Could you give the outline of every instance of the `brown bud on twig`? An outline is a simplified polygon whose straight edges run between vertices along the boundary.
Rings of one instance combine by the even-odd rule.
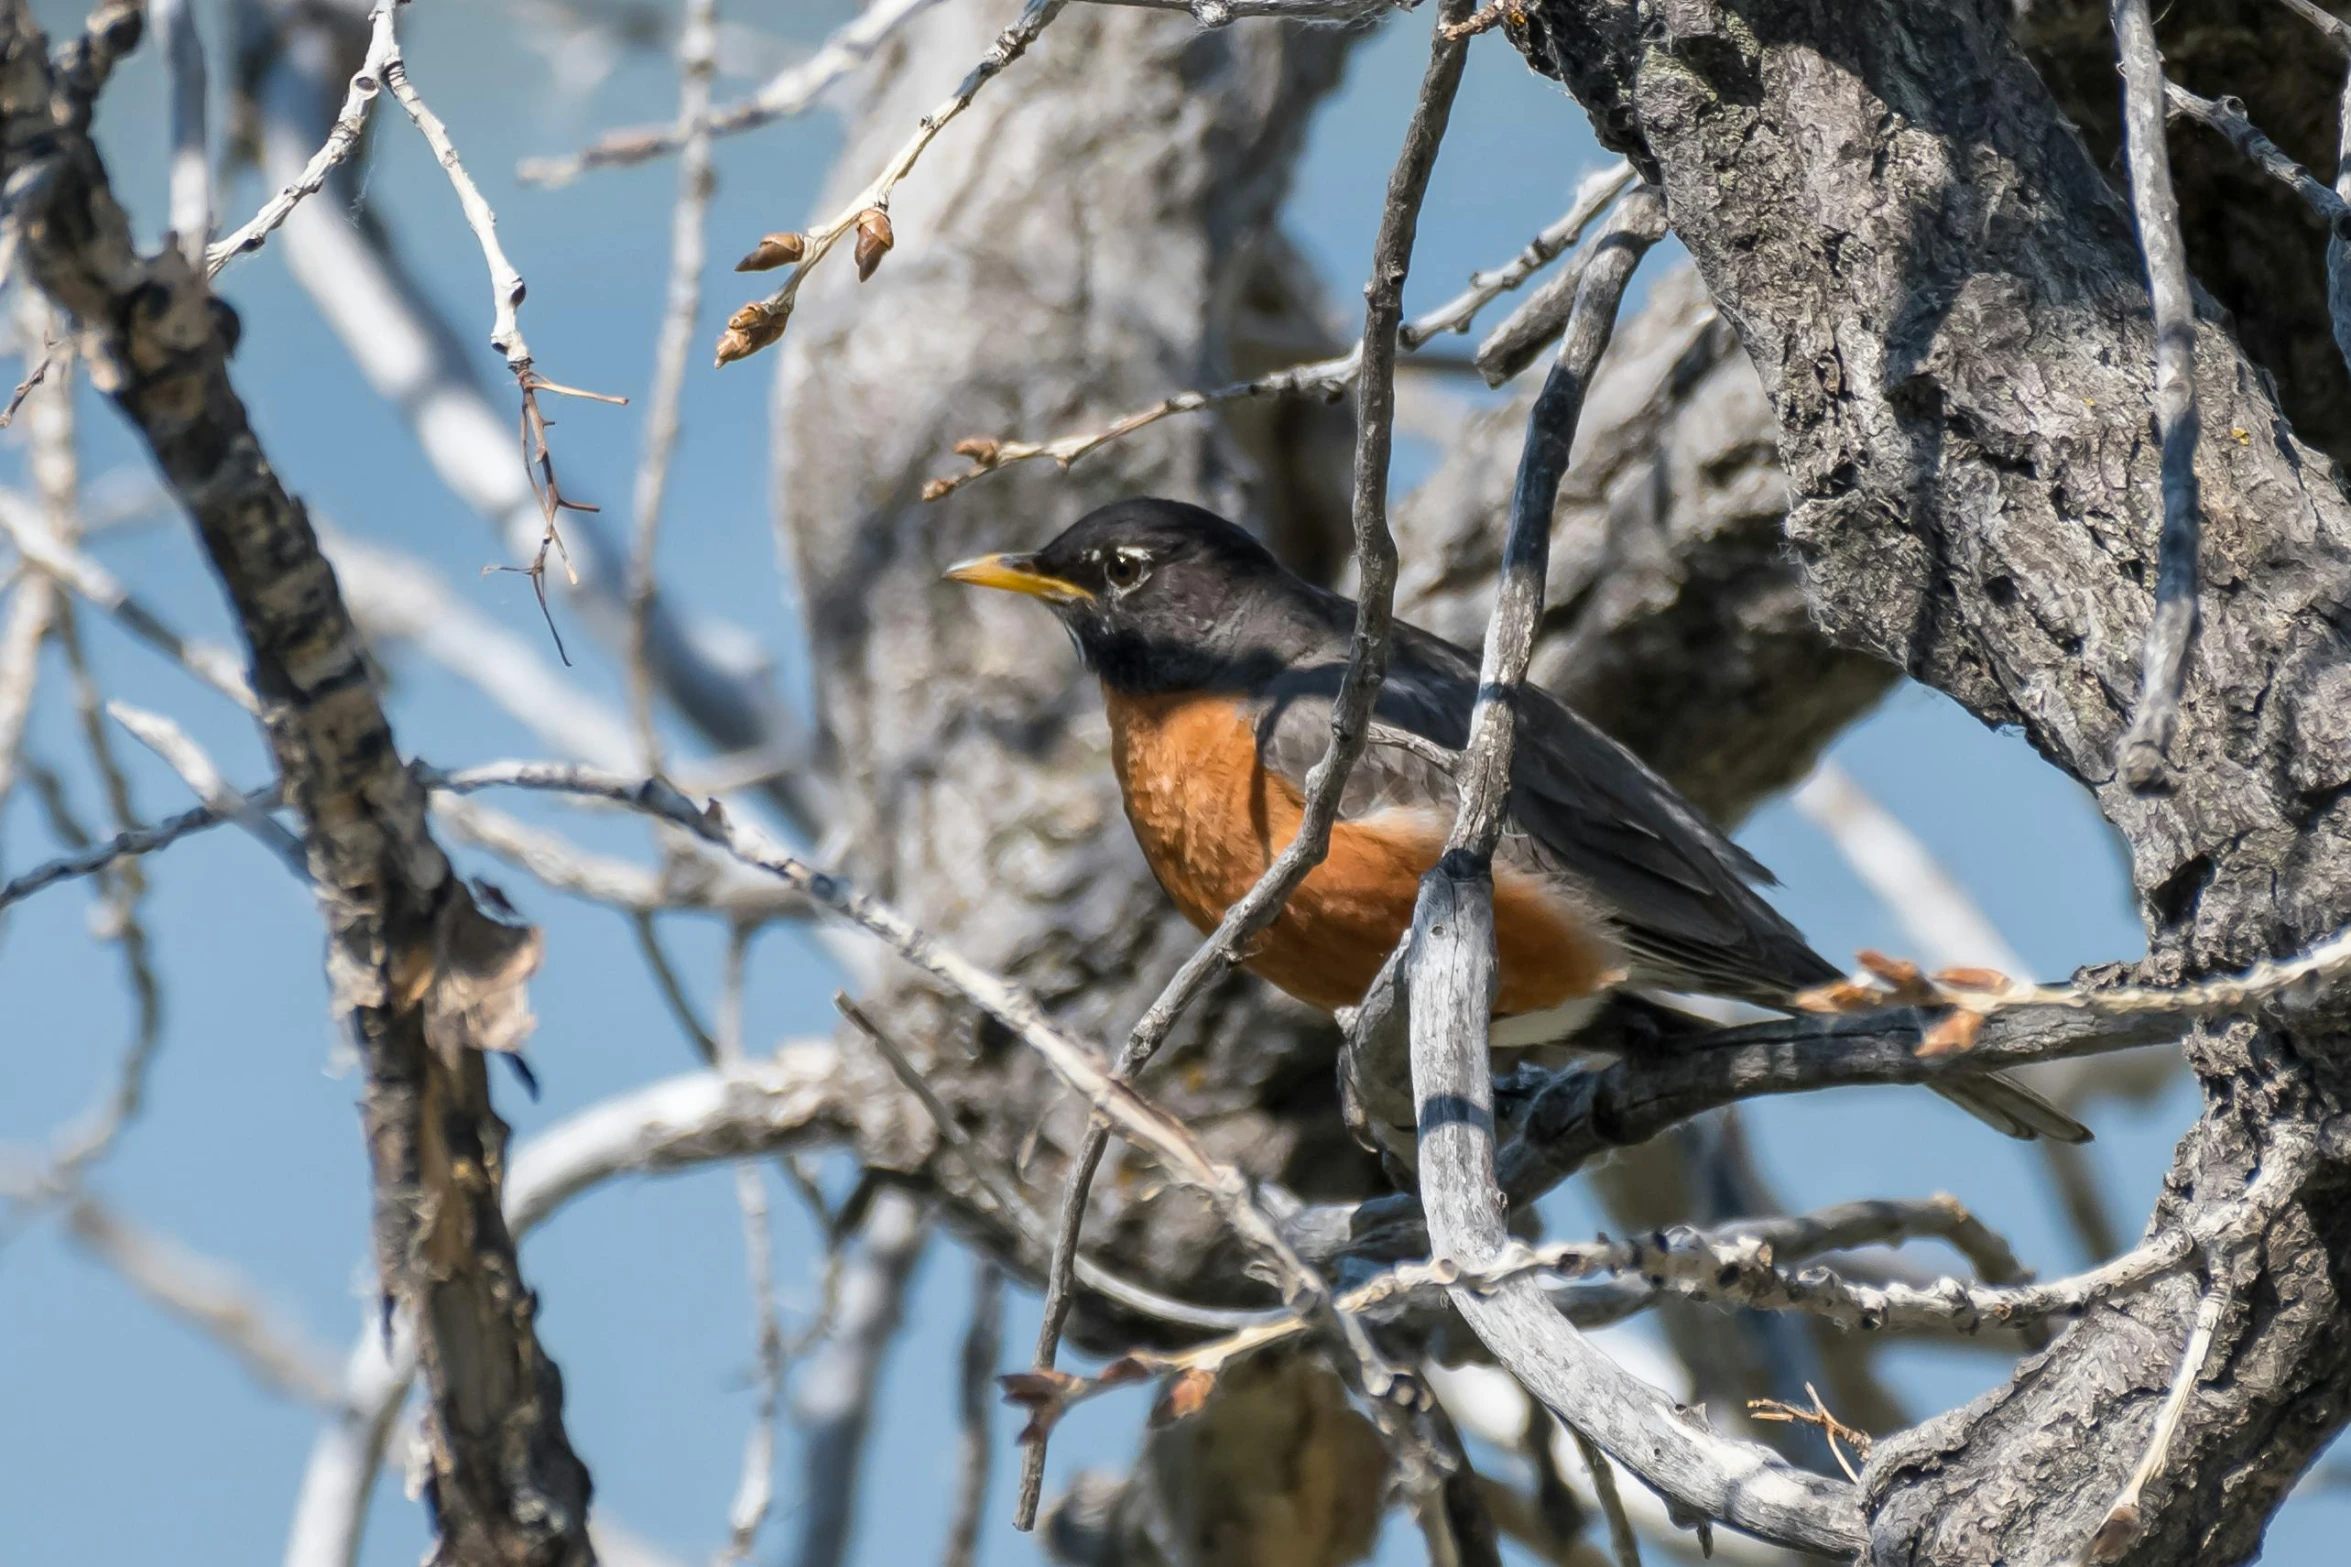
[[[853,254],[860,281],[868,280],[894,243],[894,233],[887,213],[879,207],[869,207],[860,214],[857,221],[857,234]]]
[[[752,272],[764,271],[801,260],[807,250],[805,236],[797,232],[781,231],[764,236],[755,247],[736,264],[735,271]]]
[[[952,449],[957,454],[967,457],[983,468],[991,468],[997,465],[1001,451],[1000,443],[992,438],[974,437],[957,442]]]
[[[716,346],[716,365],[722,366],[749,356],[772,344],[782,336],[790,313],[789,301],[772,307],[766,301],[754,301],[738,309],[730,318]]]
[[[1920,1056],[1932,1057],[1965,1052],[1972,1047],[1983,1026],[1984,1018],[1980,1013],[1964,1010],[1953,1010],[1935,1023],[1926,1033],[1917,1052]]]

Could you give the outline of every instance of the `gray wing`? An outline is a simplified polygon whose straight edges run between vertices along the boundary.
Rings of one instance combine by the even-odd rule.
[[[1771,876],[1633,756],[1548,693],[1524,689],[1503,858],[1559,882],[1564,893],[1608,920],[1644,984],[1773,1004],[1838,974],[1750,886]],[[1373,733],[1342,800],[1344,817],[1405,805],[1434,806],[1449,824],[1458,795],[1453,776],[1475,698],[1476,666],[1461,649],[1412,628],[1399,625],[1390,674],[1377,702]],[[1267,766],[1300,786],[1328,745],[1331,702],[1342,666],[1326,662],[1293,669],[1272,687],[1259,722],[1260,752]]]

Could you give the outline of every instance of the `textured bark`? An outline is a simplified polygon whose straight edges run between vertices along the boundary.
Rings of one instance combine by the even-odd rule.
[[[2159,978],[2230,965],[2302,945],[2351,916],[2351,728],[2344,719],[2351,660],[2342,632],[2351,513],[2327,463],[2296,438],[2217,311],[2198,334],[2207,593],[2168,795],[2133,795],[2112,773],[2149,606],[2158,505],[2150,410],[2152,344],[2143,274],[2124,207],[2010,35],[2005,6],[1954,4],[1549,0],[1512,36],[1663,183],[1674,223],[1771,396],[1795,506],[1788,521],[1817,611],[1838,639],[1896,662],[2032,744],[2088,786],[2131,845]],[[2339,1018],[2305,1013],[2284,1026],[2213,1029],[2190,1043],[2208,1107],[2181,1145],[2156,1222],[2213,1209],[2296,1142],[2327,1149],[2262,1238],[2144,1511],[2134,1562],[2244,1559],[2292,1478],[2351,1415],[2351,1315],[2334,1281],[2351,1258],[2342,1139],[2323,1135],[2345,1089]],[[2056,1560],[2079,1546],[2142,1453],[2201,1289],[2187,1276],[2087,1318],[2003,1389],[1879,1448],[1868,1477],[1876,1561]]]
[[[326,926],[331,995],[352,1028],[367,1071],[363,1110],[374,1181],[373,1232],[384,1297],[413,1313],[432,1396],[425,1427],[438,1534],[434,1562],[520,1567],[588,1562],[588,1475],[565,1438],[560,1374],[534,1337],[535,1300],[522,1280],[499,1202],[507,1128],[492,1110],[482,1050],[514,1047],[529,1024],[523,985],[538,959],[537,932],[486,915],[430,836],[423,791],[401,762],[356,632],[305,512],[269,467],[227,373],[237,322],[177,249],[139,257],[88,132],[89,110],[113,58],[137,42],[137,6],[103,7],[50,71],[44,41],[20,2],[0,3],[0,159],[29,277],[71,318],[94,384],[116,402],[192,519],[235,610],[251,656],[250,681],[287,801],[302,816],[308,864]]]
[[[2232,316],[2239,340],[2250,358],[2277,378],[2279,404],[2302,438],[2341,464],[2351,459],[2351,376],[2333,337],[2327,300],[2325,230],[2288,189],[2256,172],[2220,138],[2194,123],[2174,122],[2167,140],[2192,273]],[[2233,95],[2244,100],[2252,121],[2322,182],[2333,183],[2345,63],[2320,35],[2274,0],[2190,0],[2156,8],[2155,21],[2167,77],[2205,96]],[[2120,102],[2106,5],[2100,0],[2036,0],[2020,8],[2019,35],[2066,117],[2075,123],[2099,166],[2120,169]]]

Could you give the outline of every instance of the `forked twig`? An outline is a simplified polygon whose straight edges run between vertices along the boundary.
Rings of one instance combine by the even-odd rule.
[[[1845,1447],[1850,1446],[1858,1457],[1866,1463],[1873,1442],[1868,1434],[1839,1420],[1830,1412],[1813,1384],[1807,1381],[1804,1389],[1812,1401],[1811,1408],[1806,1409],[1769,1398],[1749,1400],[1748,1409],[1753,1418],[1764,1422],[1805,1424],[1819,1429],[1827,1442],[1832,1456],[1849,1480],[1859,1484],[1859,1472],[1846,1455]]]
[[[856,234],[860,278],[867,277],[892,242],[887,213],[891,195],[942,129],[963,112],[990,80],[1021,58],[1070,0],[1027,0],[1019,17],[1005,28],[948,99],[920,120],[916,130],[875,179],[838,213],[802,235],[777,236],[794,242],[771,251],[767,241],[746,260],[746,266],[764,267],[789,260],[793,267],[779,288],[764,298],[745,304],[733,314],[717,343],[715,361],[720,367],[756,353],[781,338],[801,285],[844,236]]]

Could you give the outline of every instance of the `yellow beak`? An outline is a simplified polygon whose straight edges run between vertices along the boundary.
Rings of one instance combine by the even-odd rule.
[[[944,574],[947,579],[1026,595],[1055,603],[1088,602],[1095,596],[1084,588],[1036,569],[1036,557],[1031,554],[991,554],[952,565]]]

